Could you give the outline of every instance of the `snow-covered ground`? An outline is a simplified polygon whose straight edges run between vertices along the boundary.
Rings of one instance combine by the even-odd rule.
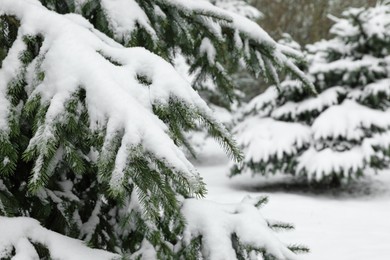
[[[364,179],[341,190],[333,189],[313,192],[309,189],[290,184],[287,191],[282,183],[291,183],[291,179],[284,177],[269,178],[259,177],[253,178],[249,175],[235,177],[231,179],[228,177],[229,167],[229,161],[219,150],[213,147],[208,147],[209,152],[198,159],[201,163],[196,163],[197,168],[207,184],[208,190],[207,198],[219,202],[237,202],[247,195],[269,195],[270,202],[261,210],[266,218],[293,223],[297,229],[293,231],[279,233],[280,240],[292,244],[297,243],[307,245],[311,250],[310,254],[301,255],[301,259],[328,260],[390,260],[390,171]]]

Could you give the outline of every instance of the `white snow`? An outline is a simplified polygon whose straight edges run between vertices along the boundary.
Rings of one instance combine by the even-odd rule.
[[[258,113],[260,113],[259,116],[260,117],[268,115],[273,108],[276,104],[276,102],[278,95],[278,90],[274,87],[269,87],[260,95],[254,98],[244,107],[243,112],[245,114],[249,114],[253,112]]]
[[[347,56],[351,54],[352,49],[353,49],[351,45],[346,45],[344,41],[342,39],[338,38],[332,38],[334,39],[326,40],[321,40],[313,44],[310,44],[306,46],[309,55],[307,57],[309,62],[312,63],[312,60],[321,61],[327,60],[326,59],[327,51],[333,51],[337,53],[339,53],[345,56]]]
[[[366,22],[363,25],[363,29],[367,37],[376,37],[380,39],[386,39],[389,35],[388,26],[390,23],[390,15],[389,17],[390,9],[387,2],[387,5],[385,0],[383,4],[379,4],[374,8],[370,8],[362,13],[363,8],[351,8],[343,13],[343,16],[353,15],[355,16],[359,16],[359,20]],[[354,33],[358,28],[357,24],[355,27],[348,26],[344,23],[340,23],[337,27],[331,29],[336,33],[336,32],[341,35],[345,35],[346,31],[350,33],[350,35],[356,35],[352,33]]]
[[[206,55],[206,56],[208,60],[209,64],[214,64],[215,62],[216,51],[215,48],[209,38],[207,38],[207,37],[203,39],[199,48],[199,54],[202,55]]]
[[[390,79],[387,78],[367,85],[364,88],[362,92],[362,97],[364,98],[371,95],[374,96],[379,95],[377,94],[382,93],[390,97]]]
[[[292,155],[297,153],[298,149],[309,143],[311,139],[311,132],[309,127],[298,123],[283,122],[274,120],[270,118],[249,117],[238,125],[233,131],[237,133],[241,133],[237,138],[238,145],[244,148],[245,161],[262,162],[260,161],[267,162],[271,157],[276,157],[279,159],[286,155]]]
[[[236,233],[242,243],[254,246],[258,248],[267,248],[268,252],[280,259],[300,259],[286,248],[269,228],[267,223],[257,208],[251,203],[251,199],[248,198],[236,204],[222,204],[204,200],[190,199],[185,201],[182,210],[183,214],[188,222],[184,234],[184,240],[188,243],[194,238],[201,236],[204,242],[203,254],[207,259],[224,260],[237,260],[235,252],[230,241],[232,233]]]
[[[332,87],[322,92],[315,97],[313,97],[306,99],[300,103],[297,107],[296,115],[297,114],[298,115],[302,114],[306,112],[316,111],[321,112],[326,108],[336,104],[338,104],[338,99],[340,95],[345,93],[346,89],[342,87]]]
[[[274,85],[268,88],[261,94],[251,100],[243,109],[244,114],[256,113],[260,117],[270,116],[277,119],[288,117],[295,119],[298,115],[315,110],[321,111],[329,106],[337,103],[337,98],[340,94],[345,92],[342,87],[334,87],[327,90],[314,97],[306,99],[300,102],[295,102],[289,101],[278,107],[278,99],[280,95],[292,92],[298,92],[302,93],[304,89],[303,83],[295,80],[285,80],[280,85],[281,94],[280,94]]]
[[[210,12],[215,13],[219,17],[224,18],[229,21],[231,21],[231,25],[229,23],[225,25],[230,26],[239,29],[241,32],[246,34],[252,38],[256,41],[260,43],[266,43],[275,44],[275,41],[260,27],[253,21],[227,10],[222,9],[215,6],[204,0],[188,0],[185,2],[178,0],[164,0],[188,12],[200,12],[198,13],[206,12],[204,13]]]
[[[328,73],[332,71],[336,73],[336,72],[341,74],[356,71],[360,71],[366,69],[368,69],[379,74],[384,74],[384,67],[380,65],[383,63],[383,59],[378,58],[368,55],[364,55],[361,59],[357,60],[349,57],[331,62],[326,62],[324,59],[323,64],[319,61],[312,64],[309,69],[309,73],[313,75],[324,73],[322,74]]]
[[[12,251],[12,247],[15,247],[16,254],[13,259],[23,260],[26,259],[38,259],[38,255],[30,242],[38,243],[45,245],[48,249],[52,258],[62,260],[77,260],[94,259],[99,260],[120,259],[119,255],[96,249],[92,249],[88,247],[81,241],[67,237],[41,227],[37,221],[33,219],[24,217],[10,218],[0,216],[0,258],[6,257],[8,252]]]
[[[140,259],[157,259],[157,253],[155,250],[155,249],[151,243],[145,239],[144,239],[139,250],[131,256],[135,257],[133,258],[136,259],[141,256],[143,257]]]
[[[300,156],[298,158],[297,172],[305,171],[309,180],[314,179],[319,181],[325,176],[332,174],[333,172],[337,174],[341,172],[345,174],[349,172],[356,172],[360,169],[364,168],[365,163],[369,162],[371,156],[375,154],[374,149],[368,144],[366,143],[361,146],[357,146],[345,151],[335,151],[329,147],[319,151],[312,147],[307,150]]]
[[[382,148],[387,149],[390,147],[390,131],[387,131],[387,132],[375,134],[374,136],[366,140],[369,143],[374,147]]]
[[[276,119],[289,118],[295,119],[297,115],[297,110],[298,104],[294,102],[290,101],[288,101],[283,105],[279,107],[277,107],[272,111],[271,116]]]
[[[254,7],[248,4],[246,1],[242,0],[206,0],[208,1],[219,7],[241,15],[253,20],[261,18],[263,16],[259,10],[258,10]]]
[[[375,156],[381,159],[384,156],[381,149],[386,150],[390,147],[390,132],[385,132],[383,133],[376,134],[369,138],[364,139],[361,145],[356,145],[343,151],[339,151],[328,148],[319,151],[312,147],[306,151],[300,156],[298,158],[297,172],[304,170],[308,173],[308,178],[319,180],[324,176],[326,176],[334,172],[339,175],[341,171],[345,174],[349,172],[355,172],[364,168],[366,163],[370,162],[372,157]],[[377,152],[373,147],[379,148]]]
[[[10,159],[8,157],[4,157],[2,164],[5,166],[10,163]]]
[[[84,241],[90,241],[95,231],[96,227],[100,222],[99,215],[101,215],[101,207],[103,202],[102,199],[98,199],[94,208],[87,222],[83,223],[80,234],[80,239],[84,237],[85,235]]]
[[[372,109],[359,104],[352,100],[345,100],[342,104],[331,107],[325,111],[318,117],[317,117],[312,126],[313,134],[314,138],[317,139],[335,138],[342,137],[348,140],[359,140],[366,135],[364,135],[364,129],[368,129],[373,126],[380,128],[384,130],[390,127],[390,116],[389,112]]]
[[[8,133],[9,129],[8,122],[8,116],[10,112],[10,105],[9,101],[6,97],[7,89],[8,85],[7,84],[12,78],[19,74],[19,69],[21,65],[21,61],[18,58],[19,53],[23,50],[24,46],[23,42],[16,42],[9,51],[7,57],[3,61],[2,68],[0,71],[0,113],[0,132]],[[2,137],[0,134],[0,138]]]
[[[136,28],[136,24],[137,24],[144,28],[151,36],[157,38],[156,33],[152,27],[151,28],[150,22],[146,14],[141,8],[136,1],[132,0],[102,0],[101,5],[107,16],[111,29],[115,34],[115,38],[129,40],[130,35]]]
[[[278,96],[285,94],[284,92],[301,91],[303,87],[302,83],[294,80],[286,80],[282,82],[280,87],[283,92],[282,94],[279,93],[274,86],[267,88],[265,92],[252,99],[243,109],[243,114],[248,114],[255,113],[259,117],[265,117],[270,115],[271,117],[276,119],[287,118],[294,120],[300,115],[314,111],[321,112],[327,108],[338,103],[338,99],[340,95],[345,93],[346,89],[339,86],[330,88],[322,92],[316,96],[310,97],[305,99],[300,102],[287,101],[284,105],[278,106]]]

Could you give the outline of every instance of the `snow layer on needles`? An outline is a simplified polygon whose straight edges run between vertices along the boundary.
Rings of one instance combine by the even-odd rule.
[[[259,95],[251,100],[245,107],[243,113],[248,114],[252,112],[259,113],[261,118],[263,115],[267,115],[269,114],[271,109],[276,105],[276,101],[278,96],[278,90],[274,87],[269,87],[260,95]]]
[[[207,37],[203,39],[199,49],[200,53],[200,55],[206,55],[208,60],[210,64],[214,64],[215,56],[216,56],[216,52],[215,48],[209,38],[207,38]]]
[[[266,161],[275,156],[280,159],[286,154],[290,155],[297,153],[297,150],[310,142],[311,136],[311,132],[309,127],[301,124],[277,121],[270,118],[264,118],[250,117],[238,125],[234,130],[236,133],[241,133],[238,137],[237,141],[241,146],[245,147],[245,160],[250,160],[254,162]]]
[[[241,16],[230,11],[219,8],[204,0],[189,0],[185,1],[177,0],[164,0],[167,2],[173,4],[190,13],[191,12],[212,12],[216,14],[220,17],[225,19],[231,22],[232,28],[236,28],[249,36],[254,40],[260,43],[266,43],[268,42],[272,45],[276,45],[276,43],[262,28],[258,26],[255,22]]]
[[[338,174],[342,173],[346,174],[350,172],[356,172],[365,168],[367,163],[369,164],[373,156],[383,160],[383,153],[381,149],[387,150],[390,146],[390,132],[388,132],[375,134],[369,138],[364,139],[362,143],[359,145],[354,146],[347,150],[341,151],[337,151],[330,148],[326,148],[322,150],[317,150],[313,147],[310,148],[298,157],[298,161],[297,172],[303,172],[307,173],[309,179],[321,180],[324,176],[328,176],[334,173]],[[389,118],[390,114],[388,114]]]
[[[364,130],[374,126],[383,129],[390,127],[390,115],[388,111],[383,111],[375,110],[359,104],[351,100],[345,100],[342,104],[331,107],[322,113],[314,122],[312,126],[313,134],[315,139],[324,139],[331,138],[336,139],[340,137],[350,140],[359,140],[364,137]]]
[[[360,100],[358,101],[364,100],[368,98],[377,96],[382,95],[386,95],[384,96],[390,97],[390,79],[386,78],[386,79],[379,80],[365,86],[361,89],[357,89],[351,90],[348,94],[348,98],[355,100]]]
[[[371,155],[374,155],[374,151],[371,145],[367,143],[361,146],[357,146],[345,151],[335,151],[330,148],[328,148],[318,151],[314,148],[310,148],[301,155],[298,160],[297,172],[303,171],[307,173],[309,179],[313,179],[320,180],[325,176],[329,175],[334,172],[337,173],[341,172],[348,173],[350,170],[354,172],[358,170],[363,168],[366,162],[367,163]]]
[[[136,29],[137,24],[147,30],[150,35],[156,36],[155,30],[151,27],[150,22],[144,11],[140,7],[136,1],[132,0],[102,0],[101,3],[103,9],[107,14],[111,28],[115,34],[116,38],[124,38],[129,36],[132,31]]]
[[[66,260],[77,260],[94,259],[99,260],[120,259],[119,255],[114,254],[106,251],[96,249],[92,249],[86,246],[82,241],[70,238],[44,228],[39,225],[38,221],[30,218],[21,217],[15,218],[0,217],[0,258],[3,259],[12,251],[13,247],[15,248],[15,255],[12,259],[18,260],[31,259],[37,259],[40,257],[31,243],[37,243],[46,246],[50,253],[50,255],[53,259]]]
[[[203,252],[207,259],[220,260],[233,260],[237,259],[234,249],[230,240],[232,234],[236,234],[242,243],[251,245],[257,248],[264,248],[278,259],[286,259],[293,260],[299,258],[294,254],[276,237],[259,211],[254,205],[258,200],[251,198],[245,198],[241,203],[233,204],[221,204],[205,200],[187,199],[184,203],[182,211],[188,223],[184,232],[184,240],[188,243],[194,238],[201,236],[205,242]]]
[[[309,73],[313,75],[323,73],[328,73],[334,71],[339,73],[346,72],[358,71],[363,69],[368,68],[372,71],[380,73],[384,72],[383,66],[380,65],[383,63],[383,59],[379,59],[370,55],[366,55],[359,60],[355,60],[351,58],[340,59],[329,63],[325,61],[323,63],[319,62],[313,64],[309,69]]]
[[[364,97],[371,95],[378,95],[379,93],[383,93],[388,96],[390,97],[390,79],[387,78],[370,84],[364,87],[363,94]]]
[[[21,61],[16,57],[12,57],[12,55],[8,55],[3,61],[3,65],[0,71],[0,128],[0,132],[9,132],[8,119],[8,112],[10,109],[10,103],[6,97],[7,91],[7,84],[12,78],[14,76],[18,74],[18,70],[21,65]],[[23,50],[24,46],[23,42],[20,41],[13,44],[12,48],[9,50],[9,54],[12,53],[19,54]]]
[[[346,90],[342,87],[334,87],[326,90],[322,92],[318,95],[315,97],[309,98],[303,101],[298,105],[297,110],[297,114],[301,114],[310,111],[317,111],[321,112],[322,111],[326,108],[336,104],[338,103],[338,99],[341,93],[342,94],[346,92]]]
[[[390,147],[390,131],[388,131],[386,132],[377,134],[370,138],[366,141],[374,147],[382,148],[387,149]],[[389,115],[390,117],[390,112]]]
[[[271,115],[275,118],[282,118],[288,116],[294,119],[298,116],[305,113],[315,111],[321,112],[328,107],[333,105],[338,104],[338,99],[340,95],[346,92],[345,88],[339,87],[334,87],[326,90],[314,97],[309,98],[297,103],[293,102],[288,102],[282,106],[279,107],[274,110]]]
[[[228,10],[232,12],[237,13],[246,17],[253,20],[261,18],[263,16],[259,10],[254,7],[250,6],[246,1],[240,0],[207,0],[210,2],[223,9]]]
[[[351,14],[357,17],[364,22],[363,27],[366,37],[376,37],[384,40],[389,36],[389,32],[388,27],[390,23],[390,18],[389,14],[390,10],[387,4],[381,4],[383,5],[378,5],[374,8],[370,8],[368,11],[364,12],[364,8],[351,8],[343,13],[343,16],[347,16]],[[338,30],[340,33],[340,35],[344,35],[350,28],[343,24],[338,25]],[[357,31],[357,25],[355,28]]]

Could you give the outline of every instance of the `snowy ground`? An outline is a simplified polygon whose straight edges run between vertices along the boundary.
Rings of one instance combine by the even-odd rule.
[[[207,155],[197,159],[202,163],[196,163],[199,171],[207,184],[208,190],[207,198],[220,202],[237,202],[247,195],[269,195],[270,202],[261,210],[267,219],[273,219],[292,223],[297,227],[294,231],[279,233],[280,238],[285,242],[305,244],[311,249],[311,253],[302,256],[303,260],[309,259],[320,260],[390,260],[390,171],[362,180],[358,184],[354,184],[341,190],[327,190],[314,192],[296,185],[289,185],[288,192],[282,183],[291,183],[291,180],[284,178],[269,179],[247,176],[239,176],[232,179],[227,178],[229,161],[217,149],[212,149]]]

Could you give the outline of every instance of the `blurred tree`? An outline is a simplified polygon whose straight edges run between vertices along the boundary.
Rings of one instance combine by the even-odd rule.
[[[289,77],[279,85],[279,92],[274,88],[270,88],[252,100],[243,110],[243,115],[234,130],[238,139],[238,143],[243,149],[245,156],[243,163],[232,168],[232,175],[248,172],[254,174],[263,174],[284,173],[306,178],[308,182],[337,185],[390,167],[390,33],[388,29],[390,24],[390,1],[386,1],[371,8],[349,8],[343,13],[342,18],[332,18],[335,22],[330,31],[333,36],[331,40],[322,40],[312,45],[306,45],[308,62],[306,70],[308,77],[312,78],[318,92],[317,96],[308,95],[300,83]]]

